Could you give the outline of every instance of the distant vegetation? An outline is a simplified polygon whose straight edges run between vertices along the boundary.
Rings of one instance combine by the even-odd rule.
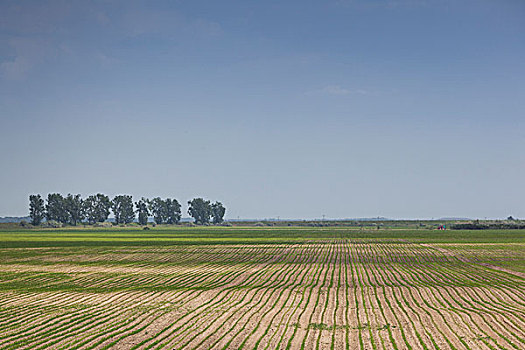
[[[27,221],[26,222],[30,221],[30,217],[28,216],[24,217],[0,217],[0,223],[19,223],[23,221]]]
[[[481,221],[477,220],[470,222],[460,222],[452,224],[451,227],[452,229],[461,230],[473,230],[496,229],[525,229],[525,222],[514,220],[516,219],[508,219],[505,221]]]
[[[39,194],[29,196],[29,218],[5,218],[4,222],[20,222],[22,226],[27,226],[27,219],[34,226],[39,226],[55,228],[67,225],[75,226],[79,224],[102,226],[111,224],[105,222],[110,221],[117,225],[124,225],[136,222],[140,225],[145,226],[153,219],[154,224],[162,224],[175,225],[180,223],[182,218],[181,204],[176,199],[156,197],[151,199],[143,197],[134,203],[131,195],[118,195],[111,199],[106,195],[99,193],[83,199],[80,194],[64,196],[58,193],[50,193],[45,201]],[[503,220],[473,220],[453,218],[444,218],[436,220],[393,220],[380,217],[368,219],[318,220],[279,220],[271,219],[259,221],[255,220],[233,220],[223,225],[233,226],[253,226],[257,227],[274,226],[315,227],[354,227],[364,229],[443,229],[466,230],[507,229],[525,229],[525,221],[510,216]],[[212,203],[202,198],[194,198],[188,202],[188,212],[196,225],[223,224],[226,209],[221,202]],[[107,220],[112,212],[113,218]]]
[[[32,225],[44,225],[50,227],[56,227],[64,225],[70,225],[75,226],[81,223],[93,225],[107,221],[111,212],[114,216],[115,224],[128,224],[134,222],[137,214],[139,225],[147,225],[149,217],[153,215],[154,224],[178,224],[181,219],[181,205],[176,199],[156,197],[152,199],[142,198],[134,203],[131,195],[117,195],[111,200],[108,196],[101,194],[92,195],[83,200],[80,194],[75,195],[69,194],[65,197],[58,193],[50,193],[45,202],[40,194],[29,195],[29,215]],[[195,198],[188,202],[189,207],[188,214],[195,219],[195,224],[208,224],[211,219],[215,225],[223,222],[226,209],[221,202],[212,203],[202,198]]]

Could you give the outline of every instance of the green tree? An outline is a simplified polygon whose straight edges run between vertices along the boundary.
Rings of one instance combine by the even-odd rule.
[[[175,199],[166,198],[165,202],[167,215],[166,222],[169,224],[177,224],[180,222],[181,216],[181,206],[179,202]]]
[[[205,224],[209,223],[210,218],[211,214],[211,208],[210,201],[206,200],[202,198],[195,198],[188,202],[189,207],[188,210],[188,214],[194,218],[196,224]]]
[[[153,198],[150,202],[150,210],[156,224],[162,224],[166,222],[168,217],[168,213],[167,206],[166,202],[159,197],[155,197],[157,198]]]
[[[45,211],[44,200],[42,199],[40,194],[36,195],[31,195],[29,196],[30,206],[29,210],[30,212],[31,221],[32,225],[40,225],[40,224],[45,216]]]
[[[133,205],[132,196],[128,195],[119,195],[113,198],[112,204],[112,208],[115,218],[116,224],[127,224],[133,222],[135,215]]]
[[[219,224],[223,222],[226,209],[222,204],[222,203],[217,201],[211,205],[211,215],[213,219],[213,223],[215,224]]]
[[[147,225],[148,219],[150,213],[149,212],[148,205],[149,207],[149,201],[143,197],[142,199],[137,202],[135,202],[136,211],[138,215],[138,221],[140,225]]]
[[[112,205],[110,198],[107,196],[100,193],[96,195],[97,202],[96,209],[97,221],[100,222],[105,222],[109,216],[111,207]]]
[[[92,195],[86,198],[83,202],[84,212],[86,218],[89,224],[94,224],[97,222],[96,205],[96,196]]]
[[[57,193],[48,194],[46,206],[46,217],[47,221],[53,220],[65,224],[69,221],[69,215],[66,208],[65,198],[61,194]]]
[[[108,196],[99,193],[99,194],[90,196],[84,200],[84,213],[87,219],[90,224],[94,224],[98,222],[102,222],[106,221],[109,215],[112,204],[110,199]]]
[[[67,212],[68,216],[68,223],[75,226],[79,223],[84,219],[84,208],[82,199],[80,194],[75,195],[69,194],[65,199],[65,208]]]

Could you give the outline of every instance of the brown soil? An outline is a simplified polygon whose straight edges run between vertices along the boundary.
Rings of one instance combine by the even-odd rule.
[[[430,349],[468,349],[510,349],[524,345],[525,311],[523,274],[479,261],[469,253],[468,257],[455,250],[428,244],[410,244],[346,241],[321,244],[285,245],[208,246],[171,249],[124,249],[99,255],[86,253],[88,260],[102,262],[93,265],[79,264],[69,256],[55,256],[56,264],[48,264],[52,257],[42,258],[46,263],[39,265],[37,260],[0,262],[0,269],[7,276],[0,280],[0,348],[69,348],[85,341],[84,347],[128,349],[144,341],[142,348],[152,345],[173,349],[239,348],[242,343],[246,349],[285,348],[291,339],[291,349],[299,349],[304,340],[306,349],[329,349],[334,341],[334,349],[372,349],[372,343],[378,349],[392,349],[392,338],[399,349],[422,349],[421,341]],[[109,259],[120,259],[124,255],[128,261],[148,260],[147,264],[102,264]],[[85,292],[66,286],[97,286],[101,291]],[[54,274],[66,274],[67,279],[57,279]],[[104,292],[120,285],[126,288]],[[364,347],[360,346],[360,333]]]

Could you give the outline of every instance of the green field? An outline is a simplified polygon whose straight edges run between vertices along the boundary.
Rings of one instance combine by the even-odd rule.
[[[0,349],[109,349],[170,349],[209,348],[284,349],[525,349],[525,230],[442,231],[423,229],[392,229],[329,227],[156,227],[146,231],[138,227],[38,229],[17,229],[13,226],[0,231]]]
[[[139,227],[100,228],[82,227],[75,228],[45,229],[0,229],[0,247],[32,247],[71,245],[78,245],[78,241],[88,245],[160,245],[201,244],[225,244],[250,243],[259,244],[308,242],[313,240],[340,239],[405,240],[416,243],[523,243],[525,239],[525,230],[466,230],[456,231],[452,230],[444,231],[420,229],[382,229],[334,227],[313,228],[309,227],[193,227],[160,226],[146,231]]]

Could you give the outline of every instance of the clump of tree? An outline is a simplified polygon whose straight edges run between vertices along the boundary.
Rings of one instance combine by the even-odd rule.
[[[99,194],[88,196],[84,201],[83,205],[84,209],[85,217],[89,224],[94,224],[98,223],[105,222],[109,216],[112,205],[112,203],[109,197],[103,194]]]
[[[176,199],[172,199],[168,198],[164,200],[159,197],[155,197],[150,202],[150,209],[156,224],[179,224],[181,217],[181,205]]]
[[[112,204],[112,208],[115,219],[116,224],[128,224],[134,221],[135,215],[133,204],[132,197],[131,195],[118,195],[113,199]]]
[[[224,221],[224,217],[226,210],[222,203],[216,202],[212,204],[209,200],[205,200],[202,198],[195,198],[188,202],[189,207],[188,212],[189,215],[194,218],[196,224],[208,224],[212,218],[214,224],[219,224]]]
[[[143,197],[142,199],[137,202],[135,202],[136,212],[138,215],[138,223],[143,226],[147,225],[149,214],[150,216],[149,207],[149,201]]]
[[[211,215],[213,219],[213,223],[216,224],[220,224],[224,221],[224,217],[226,210],[222,203],[217,201],[211,205]]]
[[[168,198],[165,200],[167,211],[167,216],[166,223],[169,224],[177,224],[180,222],[181,218],[181,206],[179,202],[175,199],[172,199]]]
[[[162,224],[166,222],[167,216],[167,208],[164,201],[159,197],[157,197],[152,199],[149,203],[149,207],[154,219],[155,223],[158,224]]]
[[[79,194],[75,195],[69,194],[65,197],[57,193],[48,194],[47,203],[45,206],[45,216],[47,221],[55,221],[64,224],[76,225],[84,220],[85,215],[84,212],[84,205],[80,195]],[[34,196],[30,196],[30,216],[31,214],[31,205],[35,204],[37,200]],[[37,219],[36,215],[34,219]]]
[[[57,193],[48,194],[47,201],[45,209],[46,213],[46,221],[54,221],[65,224],[68,222],[68,213],[66,209],[66,205],[65,198],[61,194]]]
[[[65,197],[58,193],[49,193],[46,201],[39,195],[29,195],[29,208],[32,225],[40,225],[45,217],[47,223],[56,223],[62,225],[76,225],[80,223],[96,224],[104,222],[108,219],[110,212],[114,212],[115,224],[127,224],[132,223],[137,215],[139,224],[145,227],[151,214],[156,224],[179,224],[181,219],[181,205],[176,199],[155,197],[151,200],[143,197],[138,201],[134,203],[131,195],[117,195],[112,200],[106,195],[99,193],[83,199],[79,194],[69,194]],[[189,207],[188,212],[194,219],[196,224],[208,224],[212,218],[214,224],[221,224],[224,220],[225,208],[221,202],[212,203],[202,198],[195,198],[188,202]]]
[[[67,222],[71,225],[75,226],[84,220],[84,214],[83,201],[81,198],[80,194],[75,195],[69,194],[64,200],[65,204],[65,208],[67,215]]]
[[[188,214],[195,219],[195,224],[199,224],[203,225],[209,223],[212,211],[211,204],[209,200],[205,200],[202,198],[195,198],[188,202],[189,207],[188,210]]]

